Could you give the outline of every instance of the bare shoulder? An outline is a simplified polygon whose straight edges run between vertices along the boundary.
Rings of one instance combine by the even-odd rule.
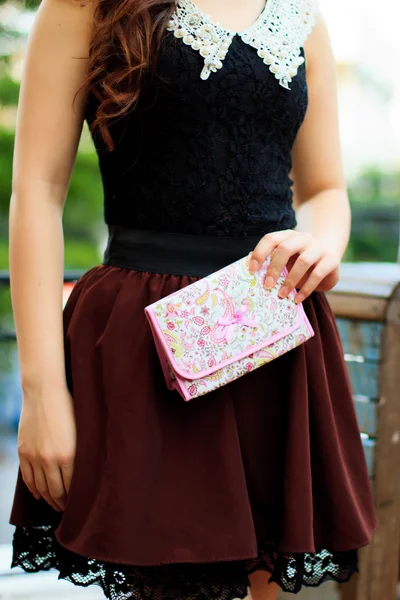
[[[304,44],[304,48],[307,65],[307,72],[308,76],[312,76],[314,72],[319,70],[318,67],[324,65],[328,70],[333,67],[335,63],[331,41],[329,31],[329,26],[321,9],[318,7],[316,8],[315,23],[313,29]]]
[[[75,40],[79,43],[80,38],[84,37],[84,41],[91,37],[94,19],[94,14],[97,6],[98,0],[42,0],[38,10],[36,22],[36,27],[48,28],[52,35],[63,35],[75,32]],[[58,40],[62,42],[62,37]]]
[[[59,11],[66,11],[71,14],[80,14],[83,19],[88,15],[93,14],[100,1],[101,0],[42,0],[39,6],[39,11],[44,10],[56,9]]]
[[[40,74],[43,91],[52,83],[50,77],[63,80],[63,86],[69,81],[75,85],[84,78],[86,65],[93,34],[94,16],[98,0],[42,0],[38,10],[32,30],[29,36],[25,57],[25,64],[27,73],[35,73],[36,77]]]

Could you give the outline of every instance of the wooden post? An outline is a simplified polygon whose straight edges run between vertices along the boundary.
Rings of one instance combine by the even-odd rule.
[[[343,264],[341,281],[335,289],[328,294],[328,299],[336,315],[349,367],[356,402],[361,401],[358,410],[361,431],[365,434],[363,443],[370,453],[370,471],[379,525],[370,545],[360,551],[360,573],[348,584],[341,586],[342,600],[397,600],[397,588],[399,577],[400,507],[400,265],[392,264]]]

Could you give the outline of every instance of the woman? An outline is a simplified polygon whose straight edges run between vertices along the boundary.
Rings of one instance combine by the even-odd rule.
[[[124,0],[101,0],[81,5],[71,0],[43,0],[29,41],[19,104],[10,220],[12,297],[18,337],[24,397],[19,432],[20,467],[10,522],[15,525],[13,564],[30,571],[57,567],[61,576],[79,585],[100,584],[108,599],[137,598],[192,600],[246,598],[273,600],[280,588],[293,593],[329,579],[345,582],[357,571],[357,549],[369,542],[376,523],[364,456],[335,321],[323,293],[338,283],[339,265],[349,239],[349,208],[340,156],[333,57],[324,21],[312,0],[197,0]],[[300,347],[200,399],[187,403],[175,392],[167,391],[144,307],[251,252],[253,272],[274,252],[265,285],[272,288],[285,265],[290,271],[280,296],[296,288],[316,335]],[[82,126],[86,118],[96,145],[104,187],[105,220],[110,232],[103,263],[90,270],[78,281],[62,314],[60,307],[63,269],[62,212]]]

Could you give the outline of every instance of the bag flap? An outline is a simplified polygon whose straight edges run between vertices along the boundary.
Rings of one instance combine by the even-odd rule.
[[[285,268],[273,290],[266,290],[262,284],[271,258],[267,259],[259,270],[253,274],[248,271],[249,255],[218,271],[187,286],[149,306],[145,310],[155,332],[159,334],[159,340],[172,367],[183,378],[193,380],[209,376],[224,367],[245,357],[249,356],[295,331],[305,319],[303,307],[294,303],[295,291],[287,298],[282,299],[278,297],[278,291],[288,275]]]

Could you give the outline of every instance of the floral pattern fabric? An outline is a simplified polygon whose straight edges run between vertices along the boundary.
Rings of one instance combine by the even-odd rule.
[[[267,259],[257,273],[251,273],[248,267],[251,254],[147,307],[145,311],[152,328],[167,384],[170,389],[177,389],[186,400],[203,395],[236,379],[278,357],[308,340],[314,333],[301,304],[295,304],[295,291],[287,298],[280,298],[278,294],[287,274],[287,270],[283,271],[274,288],[270,290],[265,289],[263,283],[271,258]]]

